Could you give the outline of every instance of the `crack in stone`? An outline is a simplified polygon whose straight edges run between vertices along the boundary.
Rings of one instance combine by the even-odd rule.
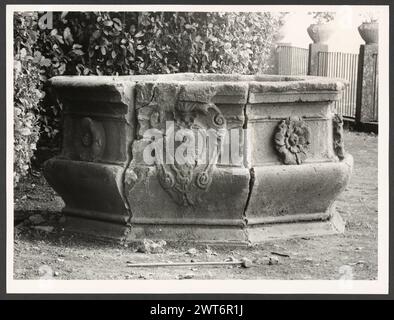
[[[127,197],[126,190],[126,173],[133,159],[132,148],[133,145],[134,139],[133,142],[129,143],[128,149],[130,149],[127,152],[128,158],[122,174],[122,193],[123,199],[127,209],[129,212],[129,218],[128,220],[129,222],[133,215],[132,213],[130,204]]]
[[[246,214],[249,204],[253,189],[255,180],[255,172],[253,167],[252,166],[249,170],[249,188],[247,198],[243,212],[243,216],[244,224],[243,229],[245,233],[246,238],[250,243],[248,230],[247,228],[248,224],[248,220],[246,216]],[[249,84],[248,86],[247,94],[246,101],[246,102],[243,108],[244,118],[243,128],[245,131],[246,138],[247,137],[248,123],[247,105],[249,100],[250,91]],[[246,146],[244,147],[248,148],[248,141],[246,141]],[[248,158],[248,153],[247,153],[243,155]]]
[[[245,207],[243,211],[243,218],[245,221],[245,227],[247,226],[248,222],[248,220],[246,216],[246,212],[248,208],[254,185],[255,179],[255,172],[254,168],[250,168],[249,171],[250,175],[249,186],[249,190],[246,202]]]
[[[128,144],[127,149],[128,147],[127,154],[127,160],[122,175],[122,194],[124,202],[129,213],[129,218],[126,224],[130,224],[129,223],[133,215],[132,213],[131,206],[128,200],[128,198],[126,192],[126,173],[134,157],[133,158],[133,153],[132,151],[134,142],[137,136],[137,129],[139,129],[135,126],[132,126],[128,121],[127,124],[132,130],[134,127],[133,134],[133,140]],[[136,90],[135,92],[132,101],[133,107],[136,100]],[[134,114],[134,117],[136,117],[136,114]],[[135,110],[136,112],[136,108],[134,108]]]
[[[126,223],[130,228],[125,233],[125,238],[131,230],[130,222],[133,216],[133,213],[131,209],[131,205],[128,199],[126,192],[126,173],[132,162],[134,158],[133,155],[133,146],[135,141],[141,140],[139,133],[138,135],[140,125],[138,119],[138,110],[139,110],[147,106],[154,100],[156,93],[156,85],[154,85],[152,89],[152,95],[147,103],[138,108],[136,106],[136,100],[137,90],[135,90],[134,96],[132,100],[133,107],[135,112],[134,115],[135,119],[135,123],[133,135],[133,140],[129,143],[127,153],[127,160],[122,175],[122,195],[124,203],[129,213],[129,217]],[[127,125],[131,126],[129,122],[127,122]],[[136,82],[136,85],[140,83]]]
[[[136,123],[133,141],[129,145],[129,149],[127,153],[128,157],[127,162],[122,175],[122,183],[123,181],[122,189],[122,193],[127,209],[129,212],[129,218],[126,224],[130,228],[126,230],[124,236],[126,237],[131,230],[130,222],[133,216],[131,206],[125,193],[126,191],[126,173],[133,159],[132,148],[135,141],[141,140],[138,133],[139,130],[138,113],[139,110],[150,105],[155,98],[157,93],[157,87],[155,84],[152,88],[152,94],[148,102],[144,103],[140,107],[134,106]],[[253,189],[254,185],[255,177],[255,173],[254,168],[249,168],[249,188],[246,203],[243,212],[243,222],[244,220],[243,229],[247,241],[250,242],[247,228],[248,220],[246,214]],[[248,127],[247,103],[249,100],[249,87],[248,89],[246,102],[243,108],[244,119],[243,121],[242,128],[247,131]],[[133,100],[136,101],[136,99]]]
[[[151,91],[152,93],[151,97],[147,103],[145,104],[143,104],[139,107],[135,107],[135,111],[137,111],[148,106],[150,105],[148,104],[151,104],[155,97],[156,96],[157,86],[158,85],[154,84]],[[136,82],[136,85],[140,83],[138,82]],[[136,100],[137,99],[133,100],[136,101]]]

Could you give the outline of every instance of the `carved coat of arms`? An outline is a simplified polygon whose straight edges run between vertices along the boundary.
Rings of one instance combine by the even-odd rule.
[[[215,104],[190,101],[177,101],[173,112],[169,114],[165,114],[166,120],[165,134],[163,134],[163,142],[162,147],[165,152],[156,154],[155,164],[159,181],[164,190],[169,194],[174,201],[180,205],[187,206],[194,206],[201,200],[201,196],[208,190],[212,180],[213,171],[219,157],[226,126],[226,122],[221,112]],[[151,124],[158,123],[163,123],[162,119],[163,113],[153,112],[151,118]],[[157,154],[161,154],[160,158]]]

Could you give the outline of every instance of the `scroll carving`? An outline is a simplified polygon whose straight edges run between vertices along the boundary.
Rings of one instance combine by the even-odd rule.
[[[344,142],[343,133],[343,119],[342,115],[336,114],[333,117],[333,146],[335,153],[340,160],[343,160],[345,156]]]

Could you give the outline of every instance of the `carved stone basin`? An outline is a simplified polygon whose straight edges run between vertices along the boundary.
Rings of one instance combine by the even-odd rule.
[[[276,238],[329,234],[343,231],[344,225],[334,206],[334,201],[345,188],[352,171],[353,158],[344,152],[342,126],[342,118],[335,113],[333,101],[339,99],[346,84],[339,80],[319,77],[214,75],[210,74],[175,74],[169,75],[103,77],[56,77],[51,79],[51,84],[59,101],[63,106],[63,147],[60,155],[47,161],[44,169],[46,179],[65,201],[64,211],[67,216],[66,229],[97,237],[132,241],[146,238],[217,243],[250,243]]]

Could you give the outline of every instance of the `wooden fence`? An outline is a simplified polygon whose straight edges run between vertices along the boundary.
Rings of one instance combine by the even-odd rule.
[[[358,120],[360,116],[356,114],[362,109],[360,98],[363,83],[362,77],[365,77],[362,71],[365,64],[364,57],[360,58],[360,54],[347,53],[341,52],[332,52],[320,51],[317,56],[317,75],[320,76],[345,79],[349,82],[349,86],[344,92],[341,100],[335,103],[338,112],[346,118]],[[307,75],[312,73],[308,69],[309,49],[296,47],[285,45],[278,45],[277,52],[278,74],[283,75]],[[372,55],[372,72],[368,75],[372,74],[371,87],[371,102],[368,106],[369,110],[369,114],[368,122],[378,122],[378,73],[377,69],[378,61],[378,53]]]

